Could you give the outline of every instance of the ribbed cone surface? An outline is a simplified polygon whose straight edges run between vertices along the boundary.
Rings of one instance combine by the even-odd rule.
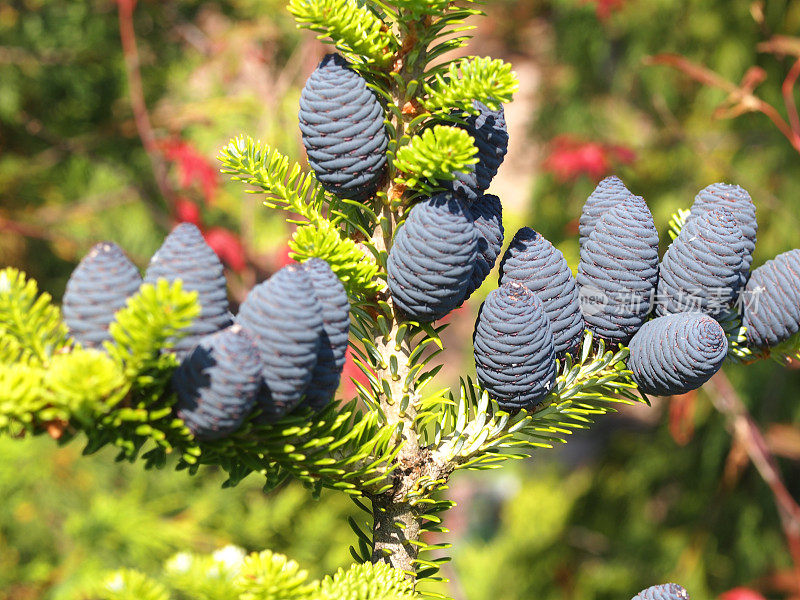
[[[690,597],[688,593],[682,586],[672,583],[653,586],[642,591],[631,600],[689,600]]]
[[[173,374],[172,384],[178,398],[175,408],[177,416],[182,419],[199,440],[211,440],[225,437],[237,430],[253,408],[261,381],[261,363],[258,351],[253,341],[237,324],[219,332],[202,338],[190,353],[186,356]]]
[[[184,291],[196,291],[201,309],[200,314],[184,332],[184,336],[177,340],[174,349],[175,354],[180,358],[187,354],[201,338],[225,328],[231,325],[227,292],[227,285],[222,264],[213,250],[205,241],[201,232],[194,224],[182,223],[174,228],[151,259],[144,278],[145,283],[156,284],[158,279],[165,279],[171,283],[180,278]]]
[[[704,213],[686,224],[679,235],[672,243],[665,254],[660,265],[656,307],[656,314],[661,315],[682,312],[702,312],[718,318],[727,314],[737,298],[744,279],[745,240],[732,214],[723,208]]]
[[[323,326],[318,357],[306,395],[306,402],[312,409],[320,410],[330,402],[338,388],[347,350],[350,325],[350,306],[347,294],[340,280],[333,272],[327,262],[318,258],[313,258],[302,264],[311,282],[313,292],[320,304]]]
[[[626,343],[642,325],[649,314],[655,293],[658,276],[658,236],[650,211],[640,197],[632,196],[623,203],[609,209],[597,225],[581,249],[577,281],[582,310],[586,324],[596,335],[613,344]]]
[[[78,265],[69,278],[63,298],[63,317],[73,337],[85,347],[100,347],[103,341],[112,339],[107,328],[113,320],[116,311],[124,307],[128,298],[137,292],[142,281],[139,271],[116,244],[109,242],[103,242],[94,246]]]
[[[514,282],[505,284],[491,292],[481,307],[473,336],[475,361],[478,380],[502,409],[511,412],[535,407],[545,399],[554,385],[556,377],[555,350],[552,331],[541,300],[525,286]]]
[[[714,183],[701,190],[696,196],[690,211],[689,221],[703,214],[716,209],[726,209],[732,214],[745,239],[745,253],[744,260],[746,274],[749,270],[752,262],[752,256],[755,248],[758,226],[756,216],[756,208],[749,193],[743,188],[737,185],[721,183]]]
[[[540,234],[529,227],[523,227],[517,232],[501,260],[500,269],[500,284],[515,282],[522,284],[536,294],[542,302],[554,335],[556,355],[561,357],[568,352],[574,353],[580,344],[585,325],[581,309],[577,286],[568,264],[562,253]]]
[[[462,202],[450,193],[442,193],[422,202],[413,207],[405,223],[397,233],[387,263],[388,282],[394,303],[412,319],[422,322],[429,322],[443,317],[462,303],[469,284],[477,254],[478,234],[470,212]]]
[[[795,249],[779,255],[753,271],[743,295],[744,323],[749,346],[761,348],[769,348],[789,339],[800,330],[800,249]]]
[[[263,380],[265,385],[259,396],[263,416],[268,420],[276,420],[296,407],[301,401],[311,381],[319,353],[323,326],[322,308],[315,294],[311,292],[312,282],[302,265],[290,265],[281,269],[268,280],[254,287],[241,305],[236,320],[255,341],[261,355]]]
[[[696,312],[666,315],[647,322],[634,336],[629,344],[630,354],[628,365],[639,388],[647,394],[663,396],[682,394],[700,387],[718,371],[727,355],[728,347],[726,335],[719,323],[710,316]]]
[[[480,197],[470,205],[469,210],[473,218],[473,224],[476,228],[478,237],[477,246],[477,255],[465,296],[466,300],[479,288],[494,266],[502,248],[504,237],[504,228],[502,222],[502,205],[500,200],[497,196],[488,194]]]
[[[384,123],[384,111],[375,94],[367,88],[365,80],[349,66],[348,62],[338,54],[330,54],[324,57],[303,88],[300,100],[299,123],[309,162],[322,186],[332,194],[355,200],[363,200],[373,195],[379,185],[385,170],[388,138]]]
[[[597,223],[610,208],[624,201],[633,195],[619,178],[615,176],[610,176],[601,181],[587,199],[583,207],[579,222],[579,244],[582,248]]]
[[[478,161],[474,166],[474,170],[469,173],[456,173],[456,180],[444,182],[443,186],[453,191],[468,202],[473,202],[488,189],[507,153],[509,137],[503,108],[493,111],[479,101],[474,101],[473,106],[479,111],[479,115],[470,115],[465,119],[466,124],[461,127],[473,137],[478,151],[477,155]]]

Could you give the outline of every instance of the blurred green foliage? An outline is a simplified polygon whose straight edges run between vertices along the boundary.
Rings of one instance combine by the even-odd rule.
[[[78,443],[57,449],[51,439],[5,440],[0,440],[0,498],[4,499],[0,517],[0,599],[46,598],[56,600],[71,598],[76,589],[89,587],[110,570],[126,567],[153,573],[160,570],[165,560],[178,551],[211,552],[229,543],[253,552],[268,547],[293,557],[318,578],[352,562],[348,548],[355,538],[347,523],[348,515],[363,522],[363,514],[344,495],[324,493],[318,502],[300,485],[287,485],[265,496],[257,477],[251,477],[234,489],[221,489],[225,475],[211,472],[192,477],[169,470],[144,471],[139,464],[115,463],[113,450],[82,457]]]

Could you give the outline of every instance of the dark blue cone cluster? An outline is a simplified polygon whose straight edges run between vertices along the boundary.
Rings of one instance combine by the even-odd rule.
[[[523,285],[533,292],[541,299],[553,332],[556,355],[561,356],[568,352],[574,353],[580,343],[585,326],[576,284],[567,262],[562,253],[540,234],[529,227],[523,227],[515,235],[500,264],[500,284],[515,282]]]
[[[628,365],[634,380],[644,393],[662,396],[682,394],[700,387],[718,371],[727,355],[728,345],[724,330],[716,320],[705,314],[696,312],[673,314],[659,317],[648,322],[638,331],[629,344],[630,354]]]
[[[800,331],[800,249],[795,249],[779,255],[753,271],[747,284],[743,298],[744,315],[743,319],[749,346],[766,349],[777,345],[791,338]]]
[[[312,280],[301,265],[290,265],[277,272],[268,280],[253,288],[241,306],[236,320],[254,340],[261,356],[261,373],[264,385],[259,396],[259,402],[263,417],[268,420],[276,420],[299,405],[311,381],[319,354],[323,325],[322,307],[312,287]]]
[[[321,307],[322,330],[318,357],[306,395],[305,403],[315,410],[319,410],[330,402],[338,388],[342,371],[344,367],[350,327],[349,302],[347,294],[341,282],[331,269],[326,261],[314,257],[302,265],[311,283],[313,292]]]
[[[555,352],[553,333],[541,300],[525,286],[514,282],[505,284],[490,293],[480,310],[474,333],[474,352],[478,381],[502,409],[510,412],[537,407],[547,396],[555,383],[556,373]]]
[[[488,189],[507,153],[509,137],[503,108],[493,111],[479,101],[474,101],[473,105],[480,113],[476,115],[470,115],[465,119],[466,123],[461,127],[473,137],[478,151],[477,155],[478,161],[474,166],[474,170],[469,173],[456,173],[456,179],[442,184],[469,203],[474,201]]]
[[[579,245],[583,247],[597,223],[610,208],[624,201],[633,195],[619,178],[615,176],[611,176],[602,180],[588,198],[584,204],[579,222]]]
[[[715,209],[725,209],[731,213],[741,231],[745,241],[744,268],[745,274],[749,271],[752,261],[752,257],[755,247],[758,227],[756,217],[756,208],[748,192],[743,188],[737,185],[721,183],[716,183],[708,186],[698,193],[691,208],[690,220]]]
[[[417,204],[411,211],[404,224],[397,233],[387,262],[388,285],[395,304],[414,321],[429,322],[443,317],[462,303],[470,282],[477,254],[478,235],[471,213],[460,200],[450,193],[443,193]]]
[[[373,195],[381,181],[385,170],[388,139],[384,123],[384,111],[375,94],[366,87],[366,81],[352,69],[344,58],[337,54],[329,54],[324,58],[305,84],[300,99],[299,123],[309,162],[322,186],[332,194],[355,200],[363,200]]]
[[[159,279],[165,279],[171,283],[180,279],[184,290],[198,292],[198,302],[201,308],[200,314],[184,332],[185,335],[176,341],[174,351],[179,358],[184,356],[205,336],[223,329],[231,324],[227,294],[227,285],[222,264],[216,254],[205,241],[201,232],[194,224],[182,223],[173,229],[157,252],[152,257],[144,278],[145,283],[155,284]]]
[[[469,210],[473,218],[473,224],[476,228],[478,237],[477,246],[477,255],[465,296],[466,300],[479,288],[494,266],[502,248],[504,237],[504,230],[502,222],[502,205],[498,196],[485,194],[472,203]]]
[[[254,407],[261,380],[261,363],[258,351],[253,341],[237,324],[214,334],[204,337],[184,359],[173,374],[172,383],[178,398],[175,408],[177,416],[185,422],[195,437],[201,440],[212,440],[225,437],[236,431]]]
[[[646,589],[637,594],[632,600],[689,600],[690,597],[687,591],[680,585],[672,583],[653,586]]]
[[[658,315],[698,311],[719,318],[729,313],[730,307],[736,300],[744,278],[745,267],[743,263],[745,252],[745,241],[733,215],[725,209],[717,209],[704,213],[688,222],[666,252],[660,266],[656,311]]]
[[[108,328],[117,310],[125,306],[127,298],[136,293],[142,281],[139,271],[116,244],[104,242],[94,246],[75,269],[69,278],[63,300],[63,316],[72,336],[85,347],[100,347],[103,341],[111,339]]]
[[[658,278],[658,236],[651,213],[642,199],[636,196],[632,196],[623,203],[609,209],[592,232],[580,252],[580,260],[577,279],[583,315],[587,325],[597,336],[611,343],[627,343],[643,324],[651,309]]]

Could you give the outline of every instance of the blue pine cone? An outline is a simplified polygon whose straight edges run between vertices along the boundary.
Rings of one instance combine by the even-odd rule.
[[[305,403],[315,410],[323,409],[332,399],[339,385],[341,374],[344,367],[350,327],[350,304],[344,287],[327,262],[318,258],[313,258],[302,264],[312,284],[312,290],[321,307],[322,329],[319,352],[316,365],[312,374],[311,382],[307,390]]]
[[[582,311],[588,328],[597,336],[611,343],[627,343],[643,324],[650,312],[658,278],[658,235],[649,209],[641,197],[631,196],[621,204],[610,208],[599,222],[580,251],[580,260],[577,278]]]
[[[752,263],[752,256],[755,248],[758,226],[756,216],[756,208],[748,192],[743,188],[737,185],[721,183],[715,183],[706,187],[698,193],[690,210],[689,221],[707,212],[717,209],[726,209],[732,214],[744,237],[745,243],[744,272],[748,273]]]
[[[127,299],[138,291],[142,279],[138,269],[115,243],[103,242],[94,246],[87,254],[72,273],[68,281],[63,298],[63,317],[72,336],[85,347],[90,348],[100,347],[104,341],[111,340],[108,328],[118,310],[124,307]]]
[[[473,338],[477,377],[482,386],[504,411],[513,412],[523,409],[530,410],[543,402],[555,383],[556,375],[555,351],[552,330],[541,300],[525,286],[511,281],[491,292],[480,309]]]
[[[259,395],[259,404],[264,418],[270,421],[278,419],[298,406],[310,384],[319,355],[323,327],[322,306],[312,290],[312,280],[301,265],[290,265],[281,269],[270,278],[252,289],[241,306],[236,320],[254,340],[261,356],[264,386]]]
[[[261,361],[253,340],[236,324],[221,331],[202,338],[194,348],[183,360],[173,374],[172,384],[178,398],[175,408],[177,416],[183,420],[197,439],[204,440],[213,440],[225,437],[236,431],[253,409],[261,382]]]
[[[374,93],[366,87],[366,81],[354,71],[343,57],[337,54],[330,54],[324,57],[303,88],[300,100],[299,124],[310,165],[324,189],[337,196],[359,201],[369,198],[377,189],[385,172],[388,137],[384,123],[384,110]]]
[[[644,393],[661,396],[682,394],[700,387],[719,370],[727,355],[728,347],[726,335],[720,324],[710,316],[697,312],[666,315],[647,322],[633,337],[629,345],[630,351],[628,366],[633,375],[633,379]]]
[[[562,253],[540,234],[529,227],[523,227],[515,235],[500,263],[500,284],[515,282],[522,284],[537,295],[542,302],[553,332],[556,355],[562,357],[568,352],[574,353],[580,344],[585,325],[581,309],[578,290],[570,269]]]
[[[177,339],[173,350],[178,358],[182,358],[205,336],[217,332],[231,325],[226,281],[222,264],[213,250],[205,241],[201,232],[194,224],[182,223],[175,227],[151,259],[144,278],[145,283],[155,284],[160,279],[165,279],[171,283],[180,279],[184,290],[197,292],[201,311],[189,327],[183,330],[184,336]]]
[[[414,321],[429,322],[443,317],[462,303],[469,285],[477,255],[478,233],[469,209],[451,193],[442,193],[419,203],[412,208],[404,224],[396,234],[387,262],[388,284],[394,303]]]
[[[579,222],[579,244],[582,248],[597,223],[610,208],[624,201],[633,195],[619,178],[615,176],[610,176],[601,181],[587,199],[583,207]]]
[[[718,319],[727,315],[736,299],[744,278],[745,239],[732,214],[724,209],[716,209],[702,214],[687,223],[665,253],[660,266],[656,310],[657,315],[685,312],[702,312]]]
[[[637,594],[632,600],[689,600],[689,594],[682,586],[672,583],[653,586],[646,589]]]
[[[455,192],[458,196],[470,203],[474,201],[488,189],[507,153],[509,137],[504,112],[502,105],[497,111],[493,111],[479,101],[473,101],[473,106],[478,110],[479,114],[466,116],[465,123],[461,127],[473,137],[478,151],[477,155],[478,161],[474,166],[474,171],[467,173],[456,173],[456,180],[441,183],[444,187]]]
[[[465,297],[466,301],[481,285],[491,271],[502,248],[504,237],[504,228],[502,222],[502,205],[498,196],[486,194],[481,196],[471,204],[469,210],[472,215],[474,225],[478,235],[476,259]]]
[[[790,339],[800,331],[800,249],[795,249],[779,255],[753,271],[743,296],[743,319],[749,346],[759,348],[770,348]]]

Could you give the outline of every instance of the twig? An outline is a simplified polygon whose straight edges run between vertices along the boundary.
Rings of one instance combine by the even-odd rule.
[[[149,159],[159,191],[168,203],[169,206],[173,206],[176,195],[169,183],[167,169],[157,145],[156,139],[151,125],[143,92],[140,67],[140,61],[133,22],[133,16],[136,0],[117,0],[119,28],[124,57],[124,61],[131,105],[138,134]]]
[[[792,66],[782,85],[782,92],[790,124],[793,134],[793,143],[796,147],[800,147],[800,119],[794,97],[794,87],[800,73],[800,58],[798,58]]]
[[[736,438],[745,448],[750,459],[773,494],[789,549],[793,562],[797,586],[800,591],[800,507],[786,488],[776,462],[769,449],[766,441],[758,426],[749,413],[725,374],[721,370],[709,382],[714,393],[710,394],[712,403],[717,410],[727,418],[729,427]]]
[[[799,153],[800,151],[800,137],[796,137],[793,130],[774,107],[752,93],[751,87],[743,85],[739,86],[725,79],[713,71],[701,65],[692,62],[682,56],[671,54],[662,54],[646,58],[645,63],[651,65],[663,65],[677,69],[702,84],[720,89],[729,94],[728,102],[731,106],[730,115],[735,116],[744,112],[760,112],[769,118]]]

